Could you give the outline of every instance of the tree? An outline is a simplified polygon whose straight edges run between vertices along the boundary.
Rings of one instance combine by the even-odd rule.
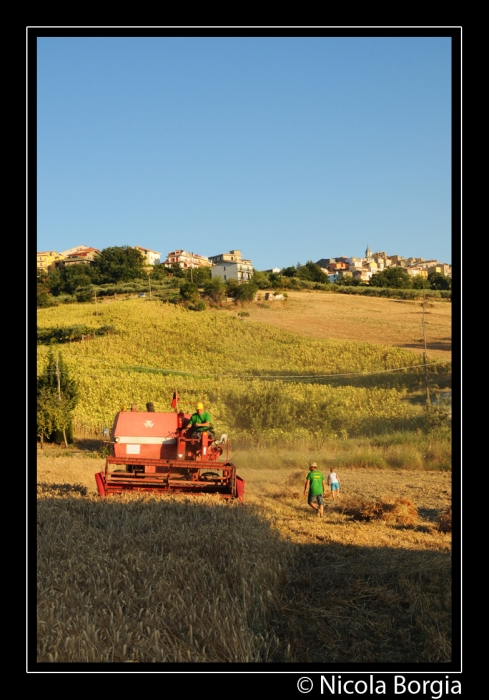
[[[342,276],[336,283],[337,285],[344,286],[360,286],[362,281],[358,278],[354,278],[353,276]]]
[[[430,285],[428,279],[425,278],[420,275],[415,275],[412,279],[412,285],[413,289],[429,289]]]
[[[92,270],[88,264],[78,264],[72,266],[64,267],[57,275],[53,274],[51,281],[53,287],[53,292],[57,295],[61,292],[71,295],[75,293],[78,288],[86,288],[90,286],[92,282]]]
[[[212,299],[216,303],[220,303],[224,297],[225,291],[225,285],[220,277],[215,277],[206,282],[204,286],[204,293]]]
[[[78,383],[70,375],[67,367],[60,353],[50,348],[48,355],[45,371],[37,378],[37,430],[42,442],[44,438],[50,439],[56,431],[63,431],[66,445],[66,431],[72,420],[72,413],[78,402],[79,396]]]
[[[373,275],[370,281],[370,286],[375,287],[404,288],[412,288],[412,282],[409,273],[403,268],[399,266],[393,266]]]
[[[175,277],[179,278],[183,278],[185,277],[185,273],[181,266],[177,263],[175,262],[173,263],[172,263],[169,269],[172,276]]]
[[[301,266],[298,271],[299,278],[308,281],[323,283],[329,283],[329,277],[322,271],[321,267],[312,261],[308,261],[305,265]]]
[[[50,291],[53,296],[58,296],[63,291],[63,287],[64,281],[62,277],[62,272],[57,268],[49,272],[49,275],[47,281]]]
[[[180,295],[184,300],[189,301],[197,301],[199,298],[199,292],[196,284],[191,283],[186,281],[181,284],[180,289]]]
[[[285,268],[282,269],[281,274],[286,277],[296,277],[298,273],[297,269],[294,265],[289,267]]]
[[[441,273],[437,272],[433,272],[428,275],[428,280],[430,288],[434,290],[451,290],[452,285],[452,281],[450,277],[446,276]]]
[[[166,268],[164,264],[154,264],[151,269],[151,276],[152,280],[162,280],[170,276],[170,271]]]
[[[253,270],[252,281],[257,285],[259,289],[265,289],[270,287],[270,281],[269,276],[267,273],[255,270]]]
[[[254,297],[257,291],[258,291],[258,287],[256,283],[250,280],[249,282],[239,285],[236,291],[236,298],[241,301],[251,301]]]
[[[49,288],[45,280],[38,278],[37,285],[37,307],[46,307],[50,306],[54,303],[52,299],[52,295],[49,294]]]
[[[198,267],[196,268],[189,268],[185,270],[184,275],[185,279],[198,285],[199,286],[203,286],[207,281],[211,279],[211,267]]]
[[[269,273],[269,278],[270,286],[275,289],[280,288],[282,285],[282,277],[280,273]]]
[[[236,298],[237,296],[239,285],[238,281],[235,279],[231,278],[225,282],[225,287],[227,296],[230,297]]]
[[[120,247],[111,247],[103,249],[100,254],[95,260],[93,266],[93,275],[99,283],[124,282],[146,277],[145,264],[145,260],[140,251],[129,246],[124,246]]]

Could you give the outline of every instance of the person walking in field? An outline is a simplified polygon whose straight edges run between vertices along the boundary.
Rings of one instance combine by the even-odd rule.
[[[340,489],[340,481],[336,472],[332,466],[328,475],[328,483],[330,487],[331,491],[332,499],[336,499]]]
[[[304,494],[306,496],[308,484],[309,486],[308,503],[317,513],[318,517],[323,517],[323,513],[324,479],[324,475],[319,471],[315,462],[313,462],[309,468],[309,473],[307,474],[304,486]]]

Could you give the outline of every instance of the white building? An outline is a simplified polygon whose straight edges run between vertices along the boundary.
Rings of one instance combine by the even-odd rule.
[[[212,264],[217,264],[227,262],[238,262],[242,261],[242,255],[240,250],[232,250],[227,253],[223,253],[218,255],[208,257],[211,263]],[[246,262],[251,262],[249,261],[243,261]]]
[[[211,268],[211,274],[212,278],[220,277],[225,282],[231,279],[238,281],[238,283],[245,283],[249,281],[253,274],[253,266],[250,260],[242,260],[238,262],[223,261],[215,265]]]
[[[212,263],[210,262],[209,258],[194,253],[190,253],[182,249],[178,249],[168,253],[168,256],[164,263],[165,267],[170,267],[174,264],[178,264],[181,268],[185,269],[203,267],[210,267]]]

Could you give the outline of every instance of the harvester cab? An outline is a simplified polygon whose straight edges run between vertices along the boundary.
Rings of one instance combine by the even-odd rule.
[[[105,471],[95,475],[98,492],[101,496],[132,491],[154,492],[162,494],[184,493],[197,495],[203,493],[218,494],[224,498],[236,498],[243,501],[245,481],[236,474],[236,467],[229,460],[229,442],[225,433],[217,441],[211,433],[203,432],[197,436],[189,431],[190,415],[181,411],[167,412],[155,412],[153,404],[147,403],[147,411],[139,411],[134,403],[129,410],[121,410],[116,416],[109,437],[110,453],[106,460]]]

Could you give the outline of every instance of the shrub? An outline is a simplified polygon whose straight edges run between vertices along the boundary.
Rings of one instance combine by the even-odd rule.
[[[204,301],[200,300],[192,304],[188,304],[187,308],[190,310],[197,311],[202,311],[206,310],[207,307]]]
[[[180,288],[180,295],[184,300],[189,301],[196,302],[199,298],[199,293],[197,285],[190,282],[183,282]]]

